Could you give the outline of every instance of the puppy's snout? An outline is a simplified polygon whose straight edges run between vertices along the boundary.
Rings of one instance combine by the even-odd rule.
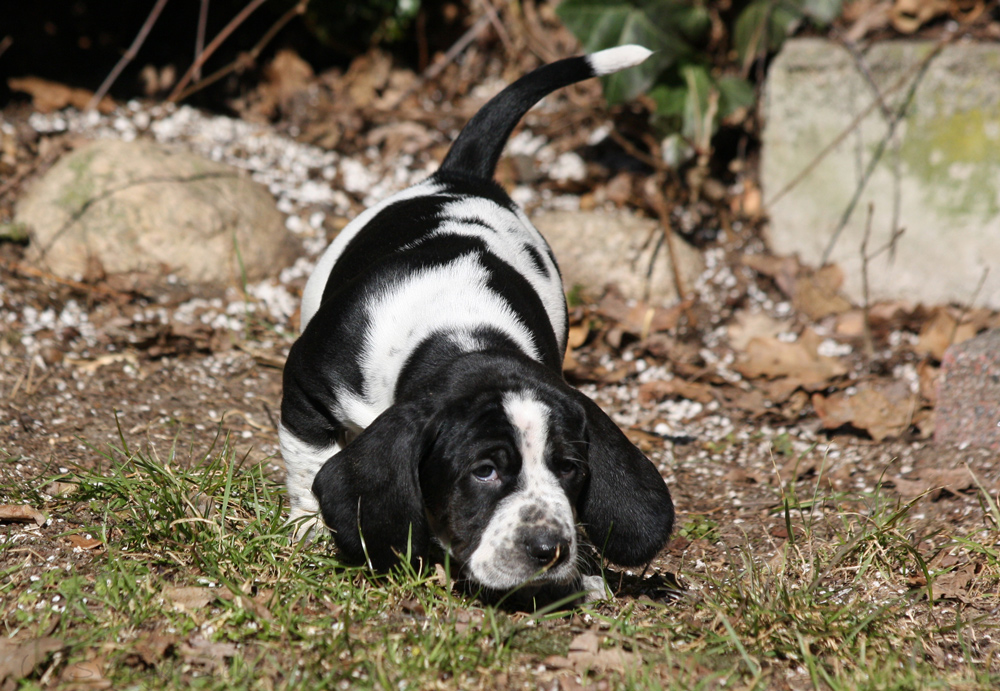
[[[540,566],[554,567],[566,560],[569,554],[570,548],[568,541],[553,533],[543,532],[529,537],[525,543],[525,549],[530,558]]]

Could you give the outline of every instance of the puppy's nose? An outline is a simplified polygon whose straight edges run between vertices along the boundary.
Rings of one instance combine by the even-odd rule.
[[[542,533],[530,537],[524,545],[528,554],[539,566],[554,566],[565,561],[569,553],[569,542],[553,533]]]

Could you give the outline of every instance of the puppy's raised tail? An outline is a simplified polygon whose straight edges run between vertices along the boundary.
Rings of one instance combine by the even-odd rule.
[[[545,65],[520,78],[489,101],[464,127],[443,161],[440,171],[462,174],[491,179],[506,142],[514,128],[527,111],[548,94],[558,89],[589,78],[610,74],[640,64],[653,53],[639,45],[625,45],[582,56],[570,58]]]

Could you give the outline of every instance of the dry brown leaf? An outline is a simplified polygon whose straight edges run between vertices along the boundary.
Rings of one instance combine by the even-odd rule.
[[[579,363],[573,353],[574,350],[582,346],[586,341],[590,333],[589,323],[582,323],[570,327],[568,332],[567,347],[564,357],[563,368],[564,371],[572,371],[576,369]]]
[[[184,586],[178,587],[166,586],[161,592],[162,597],[172,603],[176,608],[187,611],[199,610],[204,608],[217,599],[232,599],[229,591],[205,587],[193,586]],[[223,593],[230,595],[230,598],[225,598]]]
[[[796,256],[781,257],[766,255],[749,255],[742,258],[742,263],[756,271],[772,278],[780,290],[791,299],[796,308],[814,320],[848,311],[852,305],[839,292],[844,280],[843,271],[836,265],[828,265],[815,269],[802,265]]]
[[[804,268],[800,269],[792,297],[793,305],[812,319],[817,321],[828,316],[843,313],[851,309],[851,303],[839,293],[844,281],[843,271],[836,265],[827,265],[815,270]]]
[[[284,107],[298,94],[307,88],[316,78],[310,65],[299,57],[294,50],[286,48],[278,51],[273,59],[263,70],[263,80],[248,97],[234,100],[233,105],[252,120],[275,117],[278,107]]]
[[[200,637],[196,637],[176,645],[177,652],[190,663],[213,669],[220,668],[225,664],[225,660],[234,657],[238,654],[238,646],[232,643],[220,642],[212,642]]]
[[[590,671],[605,672],[613,671],[621,673],[636,669],[641,665],[642,659],[638,653],[626,651],[619,649],[600,649],[600,638],[592,631],[587,631],[578,635],[571,641],[567,656],[551,656],[545,659],[545,664],[551,668],[558,669],[571,669],[582,675]]]
[[[665,334],[652,334],[643,344],[648,353],[657,358],[669,360],[676,373],[686,374],[690,373],[703,372],[705,368],[705,364],[699,351],[699,347],[693,344],[682,342]]]
[[[941,308],[935,312],[932,318],[925,323],[920,333],[918,342],[914,349],[918,355],[929,355],[940,362],[946,349],[951,345],[961,343],[974,337],[979,329],[977,324],[969,320],[963,320],[962,324],[958,325],[958,321],[947,308]]]
[[[741,213],[751,218],[758,218],[762,209],[762,196],[760,188],[747,178],[743,183],[743,190],[741,194],[735,195],[730,199],[730,208],[733,213]]]
[[[279,102],[283,102],[308,87],[315,77],[312,67],[293,50],[289,48],[279,49],[264,71],[264,76],[267,85],[272,91],[275,97]]]
[[[976,563],[969,562],[955,570],[937,577],[934,581],[932,587],[935,598],[958,600],[964,602],[970,602],[970,586],[973,582],[978,569]]]
[[[919,363],[917,367],[917,372],[919,379],[919,392],[922,398],[926,400],[928,404],[933,407],[936,403],[940,376],[940,368],[933,365],[926,360]]]
[[[788,343],[772,338],[754,338],[749,342],[740,362],[736,364],[735,369],[745,376],[752,378],[762,377],[771,379],[788,378],[808,390],[824,386],[831,380],[844,375],[848,372],[848,368],[837,359],[819,354],[818,347],[821,339],[808,328],[795,342]]]
[[[60,674],[60,681],[67,686],[60,687],[80,691],[94,689],[106,689],[112,687],[112,682],[103,675],[104,661],[97,659],[93,659],[70,663]]]
[[[253,613],[260,619],[267,621],[274,621],[274,616],[270,611],[266,604],[267,598],[258,597],[254,598],[244,595],[234,597],[235,604],[240,607]],[[229,598],[223,597],[220,599],[228,600]]]
[[[782,257],[770,255],[744,255],[741,260],[744,265],[773,279],[778,287],[786,296],[790,297],[794,295],[794,288],[800,268],[800,264],[797,258],[793,256]]]
[[[928,22],[948,12],[949,0],[895,0],[890,16],[893,27],[902,33],[910,34],[915,32]]]
[[[901,382],[895,382],[887,386],[863,388],[852,395],[844,392],[838,392],[828,396],[814,394],[812,398],[813,405],[825,428],[834,429],[849,424],[858,429],[866,430],[876,442],[888,437],[901,435],[908,428],[917,405],[916,397],[910,393],[905,384]]]
[[[100,540],[89,538],[83,535],[75,534],[71,534],[66,536],[74,548],[79,548],[85,550],[99,549],[103,546],[103,542]]]
[[[129,663],[134,665],[140,663],[149,667],[155,667],[160,664],[170,650],[178,642],[179,637],[175,635],[162,635],[158,633],[141,633],[132,646],[132,652],[129,657]]]
[[[915,478],[894,477],[892,481],[898,493],[905,499],[911,499],[926,493],[931,500],[937,500],[945,490],[956,495],[964,491],[971,490],[976,488],[975,480],[967,468],[945,469],[939,469],[929,468],[918,471]]]
[[[871,32],[886,28],[890,24],[891,0],[885,0],[877,2],[857,2],[846,5],[843,17],[850,25],[844,36],[846,40],[852,43],[859,43]],[[856,7],[859,11],[853,13],[852,16],[848,16],[847,8]]]
[[[35,523],[36,526],[41,527],[46,522],[46,518],[44,514],[31,506],[22,504],[4,504],[0,506],[0,523],[4,522],[19,523]]]
[[[660,435],[644,431],[645,430],[634,428],[625,430],[627,438],[644,453],[651,453],[656,449],[661,449],[663,446],[663,439]]]
[[[775,379],[772,381],[761,380],[753,383],[755,387],[764,393],[765,399],[775,405],[782,404],[789,400],[796,391],[803,385],[801,380],[793,377]],[[814,385],[810,385],[814,389]]]
[[[18,78],[9,78],[7,82],[10,90],[28,93],[32,98],[33,107],[41,113],[50,113],[71,106],[81,110],[86,108],[94,94],[89,90],[69,87],[63,84],[32,76]],[[97,106],[97,110],[105,114],[112,113],[116,105],[110,97],[105,96]]]
[[[842,313],[837,316],[834,331],[837,336],[848,338],[856,338],[861,336],[864,332],[864,314],[862,310],[858,309],[854,309]]]
[[[46,659],[50,653],[60,650],[64,647],[63,641],[55,638],[44,637],[36,639],[19,642],[4,638],[0,638],[0,686],[7,688],[6,684],[8,680],[15,683],[31,674],[35,667]]]
[[[633,176],[627,172],[620,172],[611,179],[605,186],[604,191],[606,198],[618,207],[622,207],[631,199],[633,192]]]
[[[403,121],[404,122],[392,123],[374,128],[367,134],[366,141],[371,146],[382,148],[381,154],[383,158],[390,159],[396,158],[400,154],[413,155],[430,147],[435,141],[433,134],[428,128],[418,123]]]
[[[677,396],[702,403],[707,403],[715,399],[711,386],[698,382],[691,382],[676,377],[669,380],[660,380],[643,383],[639,388],[639,399],[641,404],[646,405],[663,400],[669,396]]]
[[[576,370],[579,365],[579,363],[571,350],[567,349],[564,355],[564,360],[562,366],[563,372],[572,372]]]
[[[747,391],[734,387],[726,386],[728,387],[721,387],[720,391],[724,405],[729,408],[741,410],[751,414],[754,417],[759,417],[768,413],[770,409],[767,405],[764,393],[759,389],[752,389]]]
[[[78,486],[74,483],[67,483],[58,481],[54,481],[45,488],[46,493],[53,497],[67,496],[78,490]]]
[[[741,309],[734,314],[734,319],[727,329],[730,344],[736,351],[744,351],[751,340],[755,338],[773,338],[790,328],[790,322],[777,320],[762,312],[749,312]]]
[[[581,347],[586,341],[590,333],[590,328],[589,323],[583,323],[569,327],[567,343],[567,348],[572,350]]]
[[[643,340],[652,334],[669,331],[675,328],[684,312],[692,304],[689,299],[669,308],[655,307],[643,302],[631,304],[610,290],[602,299],[598,307],[599,311],[605,316],[617,322],[619,326],[623,331],[637,336]]]
[[[380,91],[386,86],[391,72],[392,60],[390,54],[377,50],[373,50],[354,59],[344,77],[347,87],[347,92],[356,107],[362,108],[372,105]]]

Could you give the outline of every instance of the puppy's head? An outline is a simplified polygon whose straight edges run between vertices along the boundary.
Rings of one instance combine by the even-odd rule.
[[[594,403],[540,366],[484,360],[476,363],[474,375],[457,368],[422,401],[405,401],[390,408],[320,471],[312,488],[345,559],[388,570],[402,556],[415,560],[425,557],[433,540],[444,546],[470,579],[489,589],[506,590],[525,584],[570,584],[577,579],[577,525],[581,524],[596,548],[613,563],[636,566],[652,559],[667,540],[674,520],[669,492],[653,466]]]
[[[481,392],[447,406],[433,450],[422,462],[421,481],[426,511],[433,533],[475,582],[492,589],[510,589],[532,580],[565,583],[576,576],[576,505],[588,474],[585,453],[586,426],[583,410],[571,400],[533,386]]]

